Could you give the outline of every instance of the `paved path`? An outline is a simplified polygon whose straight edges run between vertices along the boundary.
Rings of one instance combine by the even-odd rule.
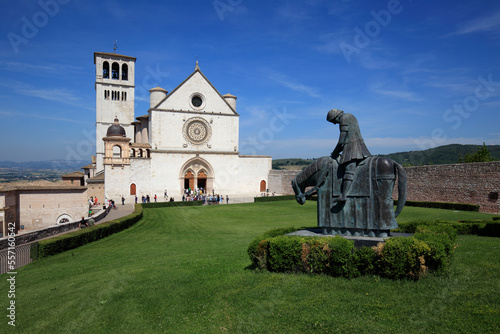
[[[109,221],[129,215],[134,212],[135,205],[133,204],[126,204],[124,205],[118,204],[116,205],[117,209],[111,209],[110,211],[105,218],[96,223],[96,224],[100,224]]]

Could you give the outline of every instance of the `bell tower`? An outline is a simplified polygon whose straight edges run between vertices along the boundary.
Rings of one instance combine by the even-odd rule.
[[[96,79],[95,83],[96,97],[96,172],[103,170],[103,162],[105,155],[105,147],[103,139],[106,135],[107,129],[114,124],[114,119],[118,118],[121,126],[125,129],[126,137],[130,138],[134,138],[134,126],[130,123],[134,122],[135,73],[135,62],[137,58],[113,53],[106,53],[94,52],[94,62],[96,70]]]

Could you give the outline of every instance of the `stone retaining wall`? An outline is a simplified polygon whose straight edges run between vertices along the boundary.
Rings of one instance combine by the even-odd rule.
[[[498,193],[500,190],[500,162],[485,162],[481,163],[472,163],[441,165],[410,167],[405,168],[408,178],[408,184],[407,199],[414,201],[426,201],[459,203],[478,204],[482,212],[498,213],[499,208]],[[395,189],[394,198],[397,198],[397,189]]]
[[[37,230],[19,234],[15,235],[15,244],[16,246],[28,243],[62,233],[68,231],[73,230],[79,228],[80,219],[79,221],[70,222],[47,227]],[[103,210],[91,217],[97,222],[103,219],[107,214],[110,210]],[[0,238],[0,251],[8,247],[8,237]]]
[[[291,180],[301,171],[277,170],[271,170],[268,178],[269,184],[268,188],[270,193],[284,194],[294,194],[293,190],[291,186]]]
[[[499,206],[498,195],[500,191],[500,162],[485,162],[481,163],[456,164],[409,167],[405,168],[408,178],[407,200],[422,201],[445,202],[479,204],[481,212],[499,213]],[[290,184],[292,180],[300,171],[272,170],[269,175],[269,191],[281,194],[294,194]],[[397,186],[394,191],[394,198],[397,199]]]

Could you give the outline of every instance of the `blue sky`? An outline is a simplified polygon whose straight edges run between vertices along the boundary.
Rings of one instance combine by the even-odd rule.
[[[275,158],[314,158],[330,154],[338,139],[339,127],[326,121],[326,113],[334,107],[356,115],[366,143],[372,154],[379,154],[422,149],[453,143],[470,144],[500,144],[500,1],[430,1],[418,0],[363,1],[359,0],[259,1],[254,0],[160,1],[19,0],[2,2],[0,53],[0,130],[2,134],[0,160],[26,161],[60,159],[88,159],[94,151],[95,98],[93,52],[113,52],[113,41],[117,40],[117,53],[136,57],[136,97],[135,116],[146,115],[149,104],[148,90],[158,85],[171,91],[193,72],[196,58],[202,71],[222,94],[230,93],[237,96],[237,110],[240,115],[240,153],[271,155]]]

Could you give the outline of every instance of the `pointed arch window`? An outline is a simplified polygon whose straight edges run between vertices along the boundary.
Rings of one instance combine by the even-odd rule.
[[[112,79],[117,79],[115,80],[119,79],[119,64],[115,62],[112,65]]]
[[[123,80],[127,81],[128,79],[128,66],[127,64],[123,64],[122,67],[122,80]]]
[[[103,78],[105,79],[109,79],[109,73],[110,67],[109,69],[109,64],[106,60],[103,64]]]

